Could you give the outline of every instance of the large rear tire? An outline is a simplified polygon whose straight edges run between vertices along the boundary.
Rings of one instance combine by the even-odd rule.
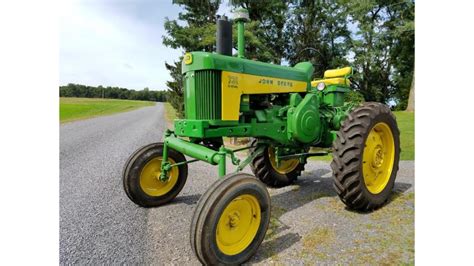
[[[191,245],[194,252],[201,263],[205,265],[238,265],[248,260],[254,255],[264,238],[270,221],[270,197],[264,185],[251,175],[243,173],[235,173],[227,176],[211,185],[198,203],[192,219],[190,234]]]
[[[363,211],[373,210],[383,205],[388,199],[393,188],[398,169],[400,149],[399,131],[395,117],[391,112],[388,106],[378,103],[365,103],[364,105],[355,109],[343,123],[333,144],[333,159],[331,166],[333,171],[334,187],[341,200],[351,209]]]
[[[255,176],[268,186],[276,188],[287,186],[292,184],[301,174],[304,169],[305,163],[301,163],[298,158],[286,160],[281,160],[280,164],[281,165],[277,166],[275,158],[275,152],[273,148],[269,146],[265,148],[264,152],[259,155],[251,162],[250,167]],[[252,140],[251,146],[255,146],[258,140]]]
[[[131,155],[124,167],[123,176],[123,183],[124,189],[128,197],[136,204],[143,207],[155,207],[160,206],[170,201],[176,197],[182,189],[187,179],[187,165],[183,164],[178,166],[172,167],[168,174],[168,180],[164,182],[159,180],[159,176],[161,172],[161,167],[163,151],[163,143],[160,142],[147,145],[139,149]],[[170,163],[178,163],[186,160],[183,154],[173,149],[168,149],[168,159]]]

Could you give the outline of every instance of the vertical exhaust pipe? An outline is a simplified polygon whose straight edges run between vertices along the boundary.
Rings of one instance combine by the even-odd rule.
[[[232,56],[232,22],[230,22],[226,16],[222,16],[217,18],[217,23],[216,42],[217,50],[216,52],[223,55]]]

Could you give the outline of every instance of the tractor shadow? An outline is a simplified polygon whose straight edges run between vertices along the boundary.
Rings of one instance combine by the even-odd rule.
[[[250,264],[261,262],[289,248],[301,240],[302,236],[293,232],[282,233],[292,228],[279,219],[283,215],[308,203],[324,197],[338,197],[332,187],[332,181],[331,177],[325,177],[331,172],[326,169],[318,169],[311,171],[305,171],[292,186],[278,189],[269,189],[270,193],[275,195],[271,195],[271,219],[265,240],[259,248],[259,252],[251,259]],[[283,189],[288,190],[282,193],[274,194]]]
[[[272,210],[271,219],[265,240],[260,248],[260,250],[250,262],[257,263],[265,260],[289,248],[296,243],[300,241],[302,237],[298,233],[288,232],[278,237],[278,235],[291,228],[279,219],[285,214],[316,200],[327,197],[338,198],[333,186],[331,171],[327,169],[318,169],[311,171],[305,171],[301,177],[292,186],[285,188],[280,188],[288,190],[282,193],[276,194],[280,189],[270,189],[271,194],[275,194],[271,196]],[[388,201],[382,207],[390,204],[395,199],[413,186],[407,183],[396,182],[394,192]],[[355,212],[344,206],[345,211]],[[371,212],[359,212],[362,214],[367,214]]]
[[[269,241],[264,241],[259,248],[259,251],[253,256],[251,260],[243,265],[251,265],[255,263],[259,263],[271,257],[280,253],[290,247],[294,244],[300,241],[302,237],[299,234],[290,232]]]
[[[194,205],[198,202],[202,195],[200,194],[194,194],[192,195],[178,196],[172,201],[168,204],[171,205],[181,204],[183,203],[187,205]]]

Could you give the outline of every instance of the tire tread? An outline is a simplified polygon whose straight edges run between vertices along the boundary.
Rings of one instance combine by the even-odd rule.
[[[396,174],[398,170],[399,152],[399,131],[396,125],[396,118],[386,105],[378,103],[368,102],[352,111],[342,125],[333,144],[333,160],[330,165],[333,171],[334,188],[340,199],[350,208],[356,210],[365,211],[372,210],[381,206],[386,202],[388,196],[381,202],[375,202],[366,190],[363,181],[361,161],[365,142],[365,137],[371,129],[374,119],[383,116],[395,124],[395,128],[392,128],[392,133],[395,140],[395,159],[392,172],[391,180],[387,186],[392,186],[388,189],[392,189]]]

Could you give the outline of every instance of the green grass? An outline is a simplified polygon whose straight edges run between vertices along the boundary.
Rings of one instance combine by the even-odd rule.
[[[400,131],[400,141],[401,149],[400,160],[414,160],[415,158],[414,130],[414,112],[398,111],[394,113],[397,119],[398,126]],[[310,160],[314,160],[331,161],[332,159],[331,153],[329,155],[317,157],[311,157]]]
[[[327,259],[326,251],[324,253],[324,248],[333,244],[334,245],[336,232],[331,227],[319,226],[303,237],[303,246],[301,252],[303,256],[309,254],[313,255],[319,260],[323,260]]]
[[[414,231],[415,207],[415,196],[414,192],[403,193],[399,192],[393,192],[386,206],[371,212],[361,213],[347,210],[344,204],[336,197],[329,197],[324,203],[320,202],[314,203],[315,208],[336,217],[333,222],[332,218],[329,224],[323,222],[303,236],[300,257],[304,260],[305,264],[317,260],[323,265],[333,261],[350,262],[351,265],[414,265],[414,251],[415,235]],[[352,232],[352,237],[347,238],[345,232]],[[339,265],[348,263],[335,263]]]
[[[414,134],[415,116],[414,112],[399,111],[394,113],[397,118],[397,122],[400,130],[401,154],[401,160],[415,160],[415,143]]]
[[[169,102],[165,102],[164,104],[165,110],[165,115],[167,122],[168,126],[170,129],[174,128],[173,120],[177,118],[176,116],[176,112],[175,110]]]
[[[354,264],[359,265],[375,264],[376,265],[384,264],[389,265],[414,265],[415,240],[414,225],[415,212],[414,207],[415,196],[413,191],[405,194],[396,192],[392,194],[388,205],[369,214],[365,222],[359,223],[359,229],[363,234],[353,245],[354,249],[351,255],[354,259]]]
[[[85,119],[100,116],[113,114],[115,113],[128,111],[147,106],[153,106],[155,102],[126,100],[108,99],[84,98],[68,98],[60,97],[60,123],[67,122],[76,120]]]

